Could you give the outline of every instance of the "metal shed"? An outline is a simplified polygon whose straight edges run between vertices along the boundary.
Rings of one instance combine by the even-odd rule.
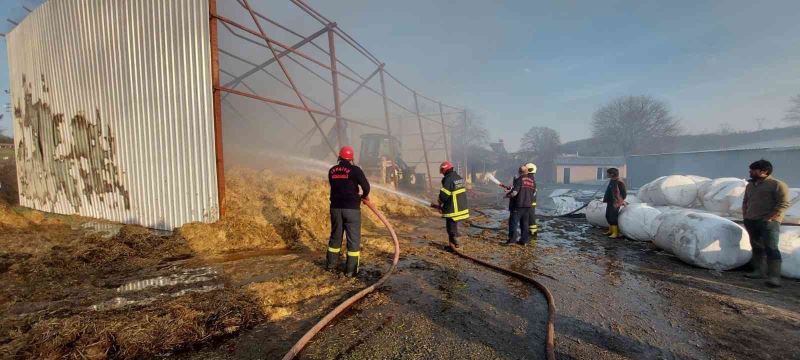
[[[12,102],[14,114],[13,124],[21,205],[44,211],[87,216],[169,230],[194,221],[213,222],[219,218],[220,208],[216,156],[211,47],[208,0],[183,0],[179,1],[145,0],[89,1],[51,0],[39,7],[7,35]]]
[[[628,173],[628,181],[630,186],[639,187],[661,176],[677,174],[706,176],[710,178],[729,177],[744,178],[748,176],[748,167],[751,162],[764,158],[773,163],[775,176],[785,181],[791,186],[800,186],[800,167],[797,166],[797,162],[800,157],[800,147],[794,146],[790,147],[720,150],[633,156],[627,157]]]

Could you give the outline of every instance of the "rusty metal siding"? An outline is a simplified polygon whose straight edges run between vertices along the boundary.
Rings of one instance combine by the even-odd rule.
[[[153,228],[170,229],[195,221],[211,222],[219,219],[219,207],[216,177],[208,0],[165,1],[161,0],[50,0],[32,13],[7,36],[7,44],[14,119],[13,123],[21,205],[49,212],[80,215],[142,225]]]

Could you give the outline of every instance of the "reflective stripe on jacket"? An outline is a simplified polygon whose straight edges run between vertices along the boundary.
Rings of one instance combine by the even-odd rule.
[[[446,174],[442,180],[442,187],[439,193],[439,202],[442,207],[442,217],[451,219],[455,221],[460,221],[469,218],[469,212],[465,185],[464,181],[456,172],[451,170]]]

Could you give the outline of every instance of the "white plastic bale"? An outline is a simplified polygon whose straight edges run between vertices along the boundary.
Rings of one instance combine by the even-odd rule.
[[[622,232],[629,239],[640,241],[652,241],[655,237],[658,228],[653,220],[661,214],[661,211],[646,204],[632,204],[625,207],[625,210],[620,214],[619,221],[619,225]]]
[[[703,207],[707,210],[714,213],[725,215],[729,214],[733,205],[737,202],[741,206],[741,196],[743,195],[747,182],[741,179],[733,178],[720,178],[712,181],[702,199]]]
[[[679,208],[665,207],[656,207],[661,213],[653,219],[653,223],[652,225],[656,230],[655,236],[653,238],[653,242],[657,247],[670,253],[673,253],[672,245],[674,241],[673,233],[666,231],[661,231],[661,228],[670,229],[676,227],[683,219],[686,215],[692,212],[692,210]]]
[[[682,175],[672,175],[670,176],[662,177],[644,186],[640,191],[640,195],[645,202],[655,205],[672,205],[684,207],[690,206],[696,201],[698,190],[698,186],[692,178]]]
[[[702,207],[702,198],[703,190],[707,188],[707,187],[712,181],[712,179],[705,177],[693,175],[686,175],[694,181],[698,188],[698,192],[695,200],[691,206],[692,208]]]
[[[781,253],[782,261],[781,274],[786,277],[797,279],[800,279],[800,227],[794,226],[782,226],[780,234],[779,249]]]
[[[627,203],[632,204],[636,204],[643,203],[639,197],[635,195],[628,195],[625,200]]]
[[[671,243],[672,253],[685,262],[700,267],[717,270],[728,270],[739,267],[747,263],[751,256],[751,249],[748,235],[744,228],[733,222],[713,214],[690,211],[683,216],[675,215],[660,224],[656,237],[660,243]]]
[[[785,217],[784,222],[794,224],[800,224],[800,188],[790,188],[790,206],[785,213]]]
[[[602,227],[608,227],[609,225],[607,221],[605,216],[606,210],[606,203],[598,200],[593,200],[587,205],[586,210],[586,217],[588,222],[592,225]]]

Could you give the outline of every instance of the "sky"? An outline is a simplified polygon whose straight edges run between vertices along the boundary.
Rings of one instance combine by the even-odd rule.
[[[739,131],[788,125],[781,120],[792,96],[800,93],[800,20],[800,0],[746,1],[531,1],[463,0],[456,2],[421,0],[392,1],[384,0],[305,0],[379,57],[391,72],[426,95],[473,110],[487,123],[493,140],[504,139],[510,151],[517,148],[521,135],[531,126],[549,126],[560,132],[563,142],[590,137],[592,113],[613,98],[628,95],[649,95],[666,102],[688,133],[716,131],[724,126]],[[0,18],[20,16],[20,1],[0,0]],[[0,88],[8,88],[5,43],[0,37]],[[307,17],[295,17],[288,25],[306,28]],[[10,128],[7,113],[0,128]],[[271,0],[259,6],[269,12]],[[1,94],[3,105],[9,101]]]

